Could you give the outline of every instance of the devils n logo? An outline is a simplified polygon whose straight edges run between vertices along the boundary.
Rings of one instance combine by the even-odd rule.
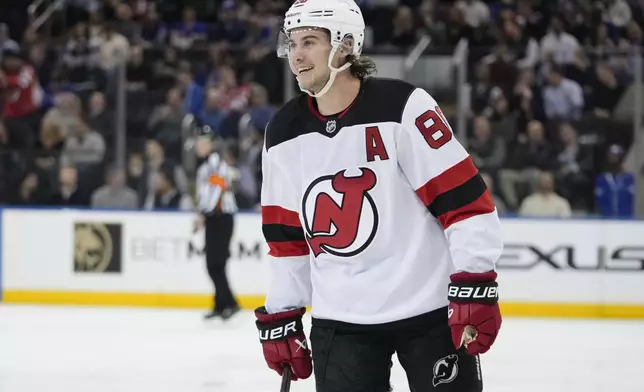
[[[368,191],[375,187],[377,180],[375,173],[367,168],[361,168],[359,176],[349,176],[344,169],[334,175],[320,177],[312,182],[306,191],[303,198],[303,213],[307,240],[315,256],[325,253],[343,257],[350,257],[358,254],[368,247],[375,236],[378,224],[378,215],[375,202]]]
[[[457,377],[458,373],[458,356],[455,354],[451,354],[436,361],[433,367],[433,386],[435,387],[440,384],[449,383],[453,381]]]

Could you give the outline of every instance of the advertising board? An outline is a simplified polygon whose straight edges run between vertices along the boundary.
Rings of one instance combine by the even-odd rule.
[[[2,263],[0,278],[4,302],[142,306],[208,307],[212,302],[213,288],[205,270],[203,233],[192,233],[193,214],[183,213],[102,211],[82,210],[37,210],[5,209],[2,213]],[[498,263],[500,297],[505,314],[574,317],[644,317],[644,222],[634,221],[504,219],[502,223],[505,242],[504,252]],[[270,272],[266,245],[262,237],[260,215],[252,213],[241,213],[236,216],[229,263],[227,270],[231,285],[243,306],[249,308],[261,305],[269,284]]]

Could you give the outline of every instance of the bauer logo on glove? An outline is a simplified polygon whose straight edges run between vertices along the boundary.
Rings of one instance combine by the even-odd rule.
[[[487,300],[491,303],[498,301],[498,289],[495,281],[491,284],[486,286],[482,285],[468,286],[457,286],[449,285],[448,300],[455,302],[472,300],[483,301]]]
[[[259,329],[259,334],[260,342],[268,341],[272,341],[279,340],[292,335],[298,333],[298,320],[294,320],[284,325],[278,325],[271,328],[270,327]],[[300,330],[303,328],[300,324]],[[260,325],[259,328],[263,328]]]

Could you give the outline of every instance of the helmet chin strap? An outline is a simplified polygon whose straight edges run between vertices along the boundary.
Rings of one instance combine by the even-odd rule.
[[[329,55],[328,62],[328,66],[330,70],[330,74],[328,80],[324,86],[319,92],[315,93],[311,91],[304,88],[298,83],[300,90],[306,93],[312,97],[318,98],[326,94],[331,87],[338,73],[343,71],[350,67],[351,63],[348,62],[344,64],[339,68],[332,67],[332,61],[339,47],[340,46],[335,46],[332,50]]]

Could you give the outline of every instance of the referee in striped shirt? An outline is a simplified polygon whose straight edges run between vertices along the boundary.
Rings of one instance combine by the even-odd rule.
[[[232,187],[232,171],[219,153],[215,151],[215,144],[212,133],[208,127],[204,128],[196,142],[195,150],[198,158],[201,163],[197,171],[196,181],[198,208],[199,213],[195,225],[195,231],[205,226],[205,248],[207,271],[215,287],[214,304],[213,310],[204,316],[209,319],[220,317],[226,321],[240,310],[230,287],[226,273],[226,265],[230,255],[230,243],[233,231],[234,221],[234,215],[238,210]]]

